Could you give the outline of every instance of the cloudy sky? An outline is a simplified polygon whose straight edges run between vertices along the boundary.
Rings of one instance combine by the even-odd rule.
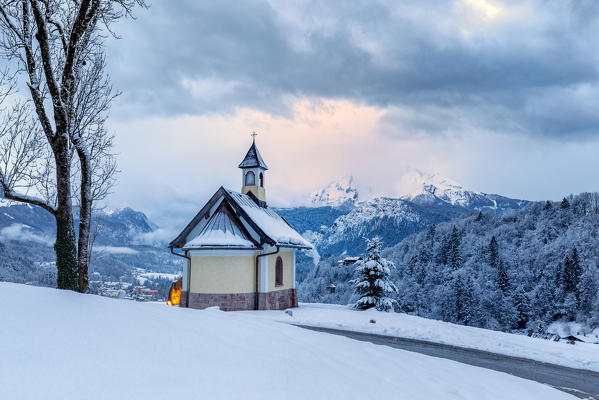
[[[401,177],[408,167],[439,173],[475,190],[534,200],[561,198],[564,194],[599,190],[599,1],[414,0],[410,1],[222,1],[177,0],[155,2],[149,10],[138,10],[136,19],[115,27],[123,39],[109,42],[108,61],[114,86],[124,93],[113,106],[110,127],[117,137],[121,182],[111,200],[114,206],[129,206],[142,210],[163,225],[176,225],[196,212],[220,185],[238,190],[241,178],[237,167],[251,142],[251,131],[258,131],[257,143],[268,166],[267,195],[271,205],[300,204],[309,193],[342,176],[352,173],[363,195],[401,195]]]

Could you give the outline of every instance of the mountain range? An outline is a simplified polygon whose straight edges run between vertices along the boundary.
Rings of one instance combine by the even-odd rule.
[[[151,223],[144,213],[128,208],[115,211],[101,211],[96,213],[91,232],[93,239],[90,267],[90,281],[116,281],[123,280],[134,281],[136,276],[142,271],[173,273],[180,272],[182,262],[168,253],[164,243],[153,241],[153,233],[157,232],[157,226]],[[53,286],[55,282],[56,271],[54,264],[55,259],[53,247],[55,232],[55,224],[52,216],[43,209],[25,204],[11,203],[4,201],[0,204],[0,280]]]
[[[529,201],[508,198],[500,195],[472,191],[449,179],[436,174],[425,173],[412,168],[402,177],[402,181],[407,183],[405,192],[396,197],[377,197],[361,201],[354,179],[350,177],[331,183],[311,197],[310,206],[276,209],[285,219],[315,245],[322,257],[344,254],[355,255],[362,253],[364,249],[364,237],[380,236],[386,246],[393,246],[409,235],[421,231],[431,224],[447,221],[469,213],[488,211],[500,214],[524,207]]]
[[[421,231],[431,224],[450,220],[466,214],[483,210],[501,213],[521,208],[529,202],[497,195],[471,191],[447,178],[410,169],[407,177],[406,192],[396,197],[377,197],[361,200],[354,177],[347,176],[312,194],[306,206],[287,208],[275,208],[293,227],[315,245],[317,252],[298,256],[298,280],[302,279],[320,257],[362,254],[364,248],[364,237],[380,236],[387,247],[393,246],[409,235]],[[181,270],[181,261],[169,253],[158,227],[150,221],[144,213],[128,208],[119,210],[97,212],[92,229],[94,240],[90,271],[92,279],[104,281],[133,280],[140,271],[175,273]],[[0,199],[0,280],[24,281],[52,286],[54,254],[52,247],[55,233],[53,218],[42,209],[23,204],[8,203]]]

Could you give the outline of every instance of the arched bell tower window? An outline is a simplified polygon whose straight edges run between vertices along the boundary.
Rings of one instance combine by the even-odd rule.
[[[275,277],[275,286],[282,286],[283,284],[283,261],[282,259],[279,255],[276,260]]]
[[[264,177],[262,172],[260,172],[259,177],[260,187],[264,187]]]
[[[250,171],[245,175],[245,186],[255,186],[255,176],[254,172]]]

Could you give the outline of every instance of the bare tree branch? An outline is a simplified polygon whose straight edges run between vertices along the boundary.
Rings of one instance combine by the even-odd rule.
[[[5,198],[38,206],[43,208],[54,215],[57,211],[52,203],[46,199],[18,192],[17,189],[30,189],[34,184],[31,177],[43,173],[45,166],[39,164],[39,154],[44,151],[45,141],[39,129],[31,117],[27,103],[17,103],[6,113],[0,127],[0,187]]]
[[[0,162],[0,184],[5,197],[38,205],[53,213],[57,226],[56,250],[58,274],[58,287],[87,291],[91,218],[94,202],[103,199],[109,194],[118,171],[112,149],[114,137],[106,132],[105,124],[110,106],[115,96],[105,71],[104,40],[106,31],[112,33],[110,25],[123,17],[131,17],[134,6],[146,7],[145,0],[0,0],[0,50],[4,59],[16,62],[15,75],[24,77],[32,100],[26,108],[35,110],[35,129],[28,131],[18,113],[6,113],[13,123],[5,136],[6,152]],[[79,203],[79,234],[75,235],[73,212],[73,200]]]
[[[40,9],[40,3],[35,0],[30,1],[37,27],[37,32],[35,36],[38,42],[42,58],[42,64],[47,86],[52,98],[54,113],[54,118],[56,122],[57,134],[62,134],[67,125],[67,117],[65,108],[62,102],[61,91],[58,86],[54,73],[52,54],[50,50],[48,33],[47,29],[46,20]]]

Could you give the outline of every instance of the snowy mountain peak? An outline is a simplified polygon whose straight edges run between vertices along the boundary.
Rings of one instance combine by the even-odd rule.
[[[358,199],[358,192],[356,188],[354,180],[352,176],[346,176],[338,181],[332,182],[321,190],[311,195],[310,204],[315,207],[328,206],[335,207],[350,204],[354,204]]]
[[[400,179],[399,183],[400,199],[424,201],[438,199],[453,205],[468,206],[472,197],[480,194],[475,192],[469,191],[460,184],[448,178],[446,178],[436,173],[428,173],[411,167]]]

